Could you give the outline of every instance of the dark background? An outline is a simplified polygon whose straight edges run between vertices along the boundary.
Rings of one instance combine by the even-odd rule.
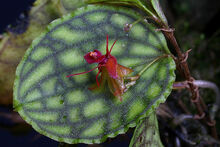
[[[27,147],[31,146],[33,147],[37,147],[41,146],[42,147],[51,146],[55,147],[58,146],[58,142],[52,140],[48,138],[41,135],[29,127],[25,127],[17,125],[14,124],[10,122],[10,118],[0,117],[0,142],[1,142],[0,146],[3,147],[12,147],[16,146],[18,147],[22,146],[23,147]],[[5,31],[13,29],[15,26],[19,24],[24,22],[27,17],[28,12],[30,9],[32,5],[35,0],[3,0],[5,1],[1,1],[0,8],[0,34],[4,33]],[[0,112],[3,112],[10,113],[12,110],[7,107],[0,107]],[[20,134],[16,133],[20,130],[19,129],[24,133]]]
[[[35,0],[4,0],[6,1],[1,1],[0,8],[0,19],[1,17],[0,26],[0,33],[3,33],[9,26],[10,25],[16,26],[16,24],[22,21],[27,14],[28,11],[32,5]]]
[[[176,29],[175,33],[182,49],[186,50],[193,47],[193,52],[192,52],[188,62],[192,73],[196,79],[204,79],[209,80],[214,82],[220,87],[220,59],[219,61],[220,53],[220,30],[219,26],[220,12],[220,0],[163,0],[162,4],[169,21],[170,25]],[[52,146],[53,147],[58,146],[58,142],[52,140],[44,136],[37,133],[29,126],[24,129],[23,125],[19,126],[10,122],[10,118],[4,117],[5,118],[0,117],[0,140],[1,144],[0,146],[4,147],[23,146],[23,147],[30,146],[35,147],[39,146],[44,147]],[[1,1],[0,8],[0,34],[6,31],[13,31],[14,27],[19,24],[24,23],[27,19],[27,14],[34,0],[5,0]],[[132,131],[131,129],[127,136],[120,136],[108,143],[103,144],[103,146],[114,146],[127,147],[129,144],[129,138],[131,138]],[[0,106],[0,112],[10,113],[13,109],[4,106]],[[205,97],[209,96],[209,92],[205,93],[201,92],[202,96]],[[20,128],[23,133],[21,134],[17,134]],[[220,130],[220,126],[217,124],[218,133]],[[210,69],[214,69],[210,75]],[[82,144],[78,146],[86,146]],[[220,120],[217,118],[217,122]]]

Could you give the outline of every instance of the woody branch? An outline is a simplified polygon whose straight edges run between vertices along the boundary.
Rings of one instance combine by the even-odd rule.
[[[174,30],[167,25],[165,24],[158,18],[153,17],[152,19],[159,25],[160,29],[172,45],[174,48],[177,54],[176,63],[179,68],[177,68],[179,71],[184,77],[188,82],[189,88],[191,92],[192,96],[191,95],[191,100],[195,105],[197,109],[198,113],[199,114],[195,116],[195,118],[200,119],[210,127],[211,129],[212,136],[217,139],[218,139],[217,133],[216,131],[215,120],[213,120],[207,112],[208,112],[207,107],[203,100],[199,94],[198,86],[193,82],[194,80],[194,79],[191,75],[187,62],[188,52],[184,53],[181,50],[178,44],[174,35]]]

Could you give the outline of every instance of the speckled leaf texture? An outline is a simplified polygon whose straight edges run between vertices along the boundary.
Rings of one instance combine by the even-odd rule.
[[[116,57],[119,64],[134,69],[133,75],[135,75],[148,65],[155,59],[165,54],[169,54],[165,38],[161,32],[155,32],[155,28],[151,24],[141,21],[133,26],[129,32],[124,32],[124,25],[127,23],[133,23],[143,17],[140,14],[131,9],[117,7],[103,6],[88,6],[79,9],[68,15],[51,23],[48,27],[46,32],[36,39],[35,39],[23,58],[16,71],[16,78],[14,86],[14,107],[25,120],[32,125],[32,127],[40,133],[53,139],[61,142],[72,143],[99,143],[104,141],[109,137],[113,137],[119,134],[125,133],[129,127],[134,127],[140,119],[145,117],[162,102],[164,102],[171,91],[175,76],[174,72],[175,68],[175,63],[171,57],[162,58],[156,62],[150,65],[137,81],[136,84],[123,94],[123,101],[121,102],[110,92],[107,86],[101,91],[92,91],[88,89],[95,81],[97,70],[89,73],[68,78],[66,76],[70,74],[86,71],[96,66],[95,64],[87,64],[83,57],[88,52],[98,48],[105,55],[106,37],[108,33],[110,46],[117,38],[117,42],[112,51],[112,55]]]

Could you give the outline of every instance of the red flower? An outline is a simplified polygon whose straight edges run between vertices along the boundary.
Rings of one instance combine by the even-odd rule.
[[[111,52],[116,42],[116,39],[112,45],[110,50],[109,52],[108,45],[108,34],[106,37],[106,54],[104,55],[100,52],[101,51],[95,50],[92,52],[87,53],[84,57],[84,58],[88,64],[97,63],[98,63],[98,66],[90,70],[85,72],[68,75],[67,77],[83,74],[90,72],[98,68],[98,72],[96,76],[96,81],[97,85],[94,87],[88,89],[92,90],[97,88],[100,87],[98,77],[101,72],[101,80],[100,80],[102,85],[107,81],[111,92],[112,92],[114,96],[119,97],[122,102],[122,95],[125,91],[126,90],[126,86],[124,82],[124,77],[133,72],[133,70],[129,68],[123,66],[117,63],[117,59],[113,56],[112,57]]]

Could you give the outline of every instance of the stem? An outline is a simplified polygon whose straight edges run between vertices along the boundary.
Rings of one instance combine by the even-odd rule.
[[[91,71],[95,70],[95,69],[100,67],[100,65],[99,65],[94,68],[88,71],[83,72],[69,75],[65,77],[71,77],[72,76],[79,75],[91,72]]]
[[[212,108],[210,114],[211,119],[214,119],[215,117],[215,115],[219,108],[220,104],[220,91],[216,84],[212,82],[203,80],[196,80],[192,82],[194,83],[192,84],[194,84],[199,87],[203,88],[207,88],[212,89],[215,93],[216,94],[216,98],[215,103],[214,103]],[[189,88],[188,84],[190,83],[186,81],[181,81],[183,82],[174,82],[173,87],[174,90]]]
[[[160,56],[155,59],[145,66],[138,74],[138,76],[140,76],[153,64],[157,61],[162,58],[170,56],[168,55],[170,54],[166,54],[161,56]]]
[[[192,115],[188,115],[182,114],[178,116],[173,119],[173,123],[176,125],[181,124],[184,120],[189,119],[193,119],[193,116]]]
[[[173,85],[173,89],[175,90],[182,89],[189,88],[188,83],[187,81],[182,81],[184,82],[174,82]]]
[[[87,0],[86,3],[91,4],[108,4],[115,5],[113,4],[117,5],[122,4],[120,5],[131,6],[135,6],[141,9],[147,13],[147,14],[155,19],[158,19],[157,16],[144,5],[143,6],[142,2],[139,1],[141,0],[129,0],[121,1],[105,0],[98,0],[100,1],[92,0]]]
[[[195,80],[193,83],[199,87],[212,89],[215,93],[216,95],[216,99],[215,103],[212,108],[210,113],[211,119],[214,119],[215,117],[215,115],[220,105],[220,93],[219,89],[216,84],[209,81],[199,80]]]
[[[220,92],[216,84],[212,82],[203,80],[195,80],[193,83],[198,86],[203,88],[207,88],[211,89],[215,92],[216,96],[216,104],[219,105],[220,105]]]
[[[216,139],[218,139],[217,133],[215,125],[215,121],[210,117],[208,113],[206,113],[204,112],[208,112],[206,104],[203,101],[199,94],[198,87],[198,86],[193,83],[194,79],[191,75],[190,72],[187,62],[185,59],[185,54],[183,54],[178,44],[174,35],[173,31],[169,31],[172,29],[167,25],[162,22],[162,21],[153,17],[151,18],[163,29],[163,33],[173,46],[178,56],[178,61],[181,68],[180,71],[184,76],[187,81],[189,81],[189,88],[191,92],[192,96],[191,97],[192,102],[194,103],[196,107],[200,117],[207,125],[211,127],[212,136]],[[206,114],[205,118],[204,116],[203,118],[204,114]],[[169,30],[167,31],[164,30]]]
[[[137,7],[141,8],[142,9],[149,15],[155,19],[159,19],[154,15],[154,13],[149,10],[149,8],[148,10],[146,6],[142,4],[139,0],[137,0],[136,3],[137,3]]]

